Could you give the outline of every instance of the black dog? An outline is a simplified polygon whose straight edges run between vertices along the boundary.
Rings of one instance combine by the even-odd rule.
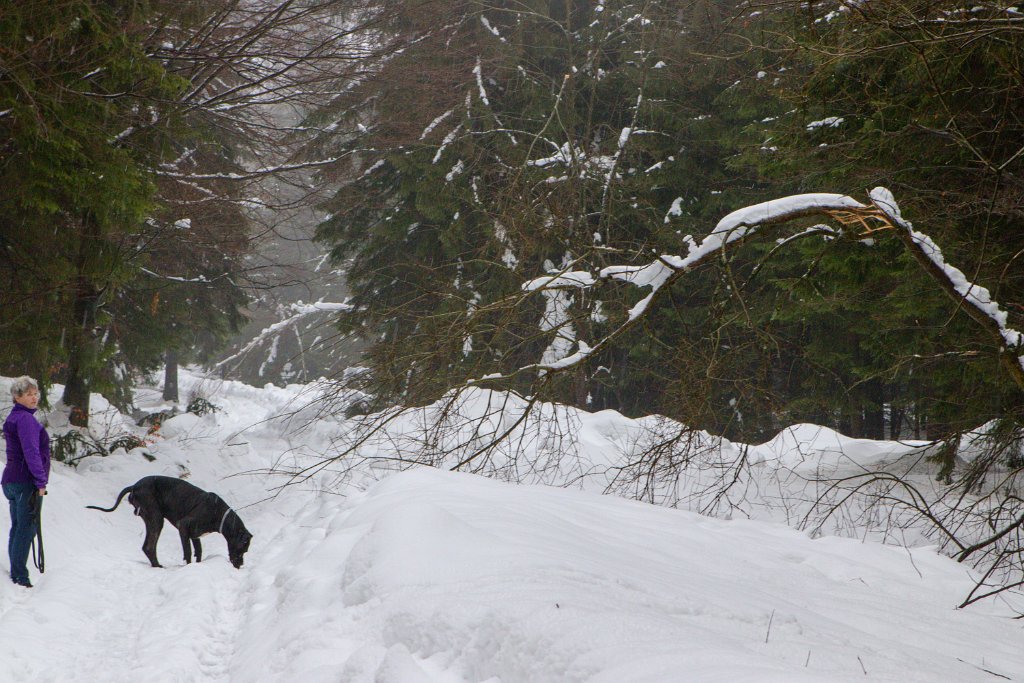
[[[147,476],[121,491],[113,507],[86,506],[87,508],[110,512],[116,509],[124,496],[128,494],[128,501],[134,506],[136,515],[142,517],[146,526],[146,535],[142,549],[153,567],[161,567],[157,559],[156,548],[165,518],[179,530],[185,563],[191,563],[191,544],[195,550],[196,563],[202,559],[200,536],[217,531],[227,540],[230,561],[236,569],[242,566],[244,553],[248,550],[252,536],[236,513],[217,495],[203,490],[183,480],[165,476]]]

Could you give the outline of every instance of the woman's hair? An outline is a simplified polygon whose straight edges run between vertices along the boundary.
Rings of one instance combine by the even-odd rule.
[[[16,399],[32,389],[38,390],[38,384],[34,378],[27,376],[23,376],[15,379],[11,387],[11,396]]]

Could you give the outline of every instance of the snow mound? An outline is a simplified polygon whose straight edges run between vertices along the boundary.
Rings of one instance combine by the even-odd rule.
[[[806,423],[789,426],[767,442],[750,449],[766,461],[773,461],[784,467],[801,472],[816,472],[830,476],[848,471],[853,472],[882,468],[908,456],[918,456],[930,442],[918,441],[881,441],[851,438],[827,427]]]
[[[296,521],[289,552],[278,552],[263,584],[287,591],[287,599],[245,619],[276,669],[251,680],[337,680],[316,673],[341,670],[343,680],[355,683],[407,683],[415,681],[645,682],[688,681],[802,682],[987,680],[975,664],[1003,672],[1024,670],[1024,658],[1010,637],[993,637],[1003,626],[989,614],[938,609],[970,585],[962,567],[930,550],[906,550],[836,538],[813,539],[791,529],[759,522],[714,520],[690,513],[573,491],[510,485],[470,475],[421,468],[394,475],[348,503],[310,505]],[[314,629],[319,655],[300,666],[288,654],[308,650],[311,631],[294,627],[297,619]],[[271,591],[258,604],[273,605]]]
[[[76,469],[55,463],[44,513],[47,569],[30,592],[0,580],[0,681],[66,681],[220,683],[690,683],[985,682],[1024,674],[1019,622],[1008,618],[1024,609],[1015,593],[962,610],[953,609],[974,585],[968,569],[926,547],[912,549],[862,540],[812,535],[770,521],[714,518],[600,494],[623,458],[664,438],[674,423],[656,416],[634,421],[610,410],[592,414],[551,405],[538,406],[536,419],[573,438],[529,439],[530,463],[500,452],[480,471],[539,482],[529,486],[423,466],[397,473],[385,468],[354,468],[339,476],[343,463],[330,463],[283,488],[282,466],[306,467],[353,427],[353,420],[312,414],[314,387],[256,388],[183,372],[182,386],[218,407],[213,414],[172,418],[141,448],[86,459]],[[157,549],[165,569],[151,569],[140,549],[144,526],[125,502],[112,514],[82,509],[86,505],[110,505],[123,488],[149,473],[181,477],[218,494],[234,508],[255,537],[242,570],[231,568],[223,539],[217,533],[203,537],[204,562],[184,566],[178,535],[166,528]],[[755,450],[743,484],[750,491],[776,468],[772,458],[787,463],[897,457],[913,446],[856,441],[817,427],[798,424],[762,446],[747,447],[691,432],[695,445],[729,459]],[[522,399],[481,390],[467,392],[453,440],[470,444],[488,431],[513,427]],[[424,447],[423,431],[445,406],[394,412],[385,437],[365,447],[391,459]],[[158,392],[146,387],[136,396],[142,408],[163,405]],[[678,486],[702,486],[700,469],[683,469]],[[311,423],[307,429],[291,429],[288,415]],[[122,416],[102,424],[126,424]]]

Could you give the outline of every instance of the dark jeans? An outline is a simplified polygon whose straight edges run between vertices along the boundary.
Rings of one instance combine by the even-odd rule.
[[[34,507],[36,503],[37,489],[33,483],[3,483],[3,493],[10,503],[11,529],[9,537],[8,549],[11,571],[11,579],[17,583],[29,581],[27,561],[31,543],[36,533],[36,519]]]

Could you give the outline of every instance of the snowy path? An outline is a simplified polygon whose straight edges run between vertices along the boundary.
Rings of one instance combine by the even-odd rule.
[[[970,584],[964,568],[928,549],[912,550],[829,537],[816,539],[775,523],[727,521],[577,491],[504,484],[468,475],[422,470],[395,475],[365,490],[350,487],[330,494],[296,487],[267,500],[273,482],[261,476],[230,476],[265,466],[291,447],[273,426],[236,437],[240,424],[282,407],[282,390],[237,387],[217,399],[227,410],[214,418],[179,420],[187,428],[157,445],[155,463],[125,452],[74,469],[56,467],[45,512],[48,570],[30,592],[0,581],[0,683],[668,683],[990,683],[996,680],[1024,681],[1023,623],[998,601],[959,611],[953,608]],[[151,568],[140,550],[144,527],[125,502],[112,514],[83,509],[86,504],[110,505],[121,488],[147,474],[182,474],[234,504],[255,538],[242,570],[231,568],[221,536],[204,537],[204,562],[184,566],[177,533],[167,524],[158,549],[164,569]]]
[[[31,591],[10,589],[2,594],[7,599],[0,607],[0,629],[4,642],[4,656],[0,664],[0,681],[108,681],[112,683],[146,681],[230,681],[229,663],[235,647],[234,635],[242,618],[242,588],[247,578],[228,564],[222,539],[207,538],[208,562],[183,567],[176,530],[166,524],[159,551],[167,569],[152,569],[141,551],[142,523],[124,503],[110,515],[80,508],[70,520],[49,511],[44,512],[48,570]],[[58,482],[50,499],[70,495]]]

